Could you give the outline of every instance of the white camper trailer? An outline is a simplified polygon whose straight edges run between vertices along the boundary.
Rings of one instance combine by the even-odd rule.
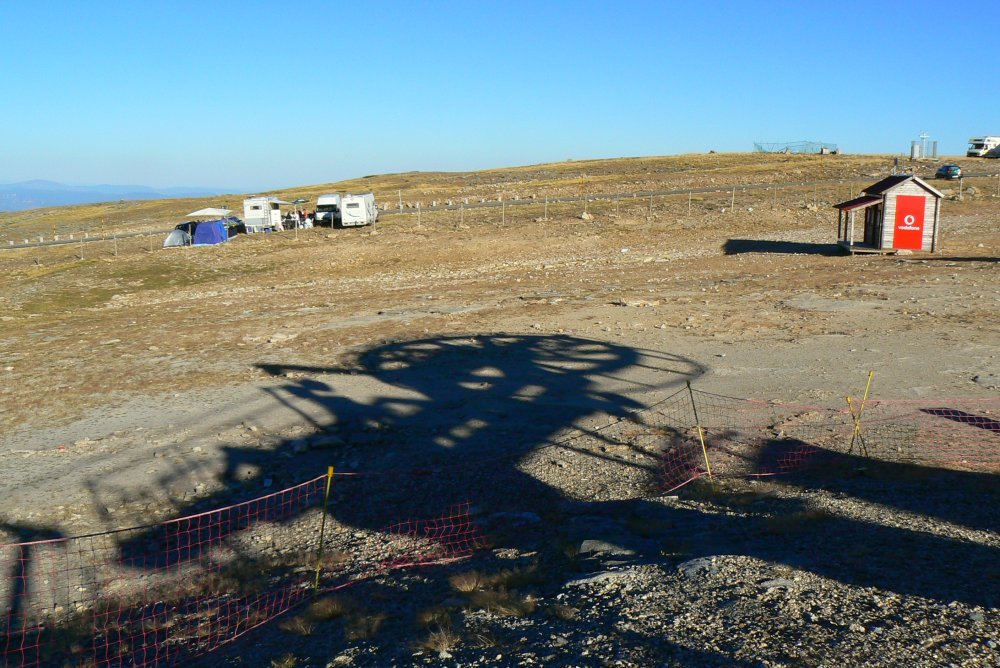
[[[339,225],[341,218],[341,211],[342,199],[340,194],[323,194],[318,197],[315,212],[315,218],[316,224],[324,224],[332,226]]]
[[[271,196],[248,197],[244,202],[244,223],[247,233],[257,233],[282,228],[280,206],[293,204]]]
[[[1000,146],[1000,136],[986,136],[982,137],[973,137],[969,139],[969,148],[967,151],[967,157],[984,157],[992,150]]]
[[[370,225],[378,221],[378,211],[373,193],[356,194],[345,194],[342,199],[341,214],[341,227]]]

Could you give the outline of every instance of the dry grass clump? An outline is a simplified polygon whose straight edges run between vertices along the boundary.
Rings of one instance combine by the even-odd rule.
[[[345,637],[350,641],[371,639],[377,634],[388,615],[384,613],[363,611],[359,610],[348,618],[345,633]]]
[[[281,620],[278,625],[280,629],[289,633],[300,636],[308,636],[312,634],[315,629],[315,623],[305,615],[297,615],[295,616]]]
[[[424,638],[417,643],[417,648],[440,653],[451,650],[457,647],[461,641],[461,637],[458,633],[454,631],[450,625],[440,626],[429,632],[428,636]]]
[[[453,587],[465,596],[469,610],[484,610],[493,614],[510,617],[524,617],[534,612],[537,608],[537,601],[533,596],[520,594],[518,589],[541,582],[543,578],[536,564],[524,568],[506,569],[490,574],[474,571],[456,574],[449,579]]]
[[[461,593],[469,593],[476,590],[482,586],[482,574],[477,571],[474,570],[455,574],[449,577],[449,582],[454,589]]]
[[[305,614],[310,619],[316,621],[327,621],[341,617],[349,613],[353,608],[352,603],[340,597],[331,596],[319,599],[310,604]]]
[[[299,665],[299,660],[294,654],[288,653],[279,658],[271,660],[271,668],[295,668]]]
[[[773,535],[783,535],[799,533],[815,528],[820,523],[831,518],[830,514],[822,510],[804,510],[785,515],[777,515],[765,519],[763,529],[765,533]]]
[[[431,608],[425,609],[417,613],[416,620],[417,624],[422,627],[439,627],[450,626],[452,622],[451,612],[446,608],[442,606],[436,606]]]

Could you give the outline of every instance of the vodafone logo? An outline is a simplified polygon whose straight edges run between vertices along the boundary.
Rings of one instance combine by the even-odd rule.
[[[916,221],[915,216],[911,214],[907,214],[903,219],[903,224],[898,227],[898,229],[905,230],[918,230],[921,228],[916,225]]]

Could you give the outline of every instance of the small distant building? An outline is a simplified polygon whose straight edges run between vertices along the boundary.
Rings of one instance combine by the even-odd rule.
[[[838,212],[838,244],[851,253],[884,253],[902,250],[911,250],[935,252],[937,248],[942,193],[915,175],[909,174],[900,174],[888,177],[866,188],[859,197],[834,205]],[[863,227],[860,234],[856,233],[856,214],[863,210]]]

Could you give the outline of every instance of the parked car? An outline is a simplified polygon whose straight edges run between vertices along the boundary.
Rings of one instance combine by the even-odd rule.
[[[956,165],[942,165],[936,172],[936,178],[951,179],[959,179],[962,175],[962,171],[960,166]]]

